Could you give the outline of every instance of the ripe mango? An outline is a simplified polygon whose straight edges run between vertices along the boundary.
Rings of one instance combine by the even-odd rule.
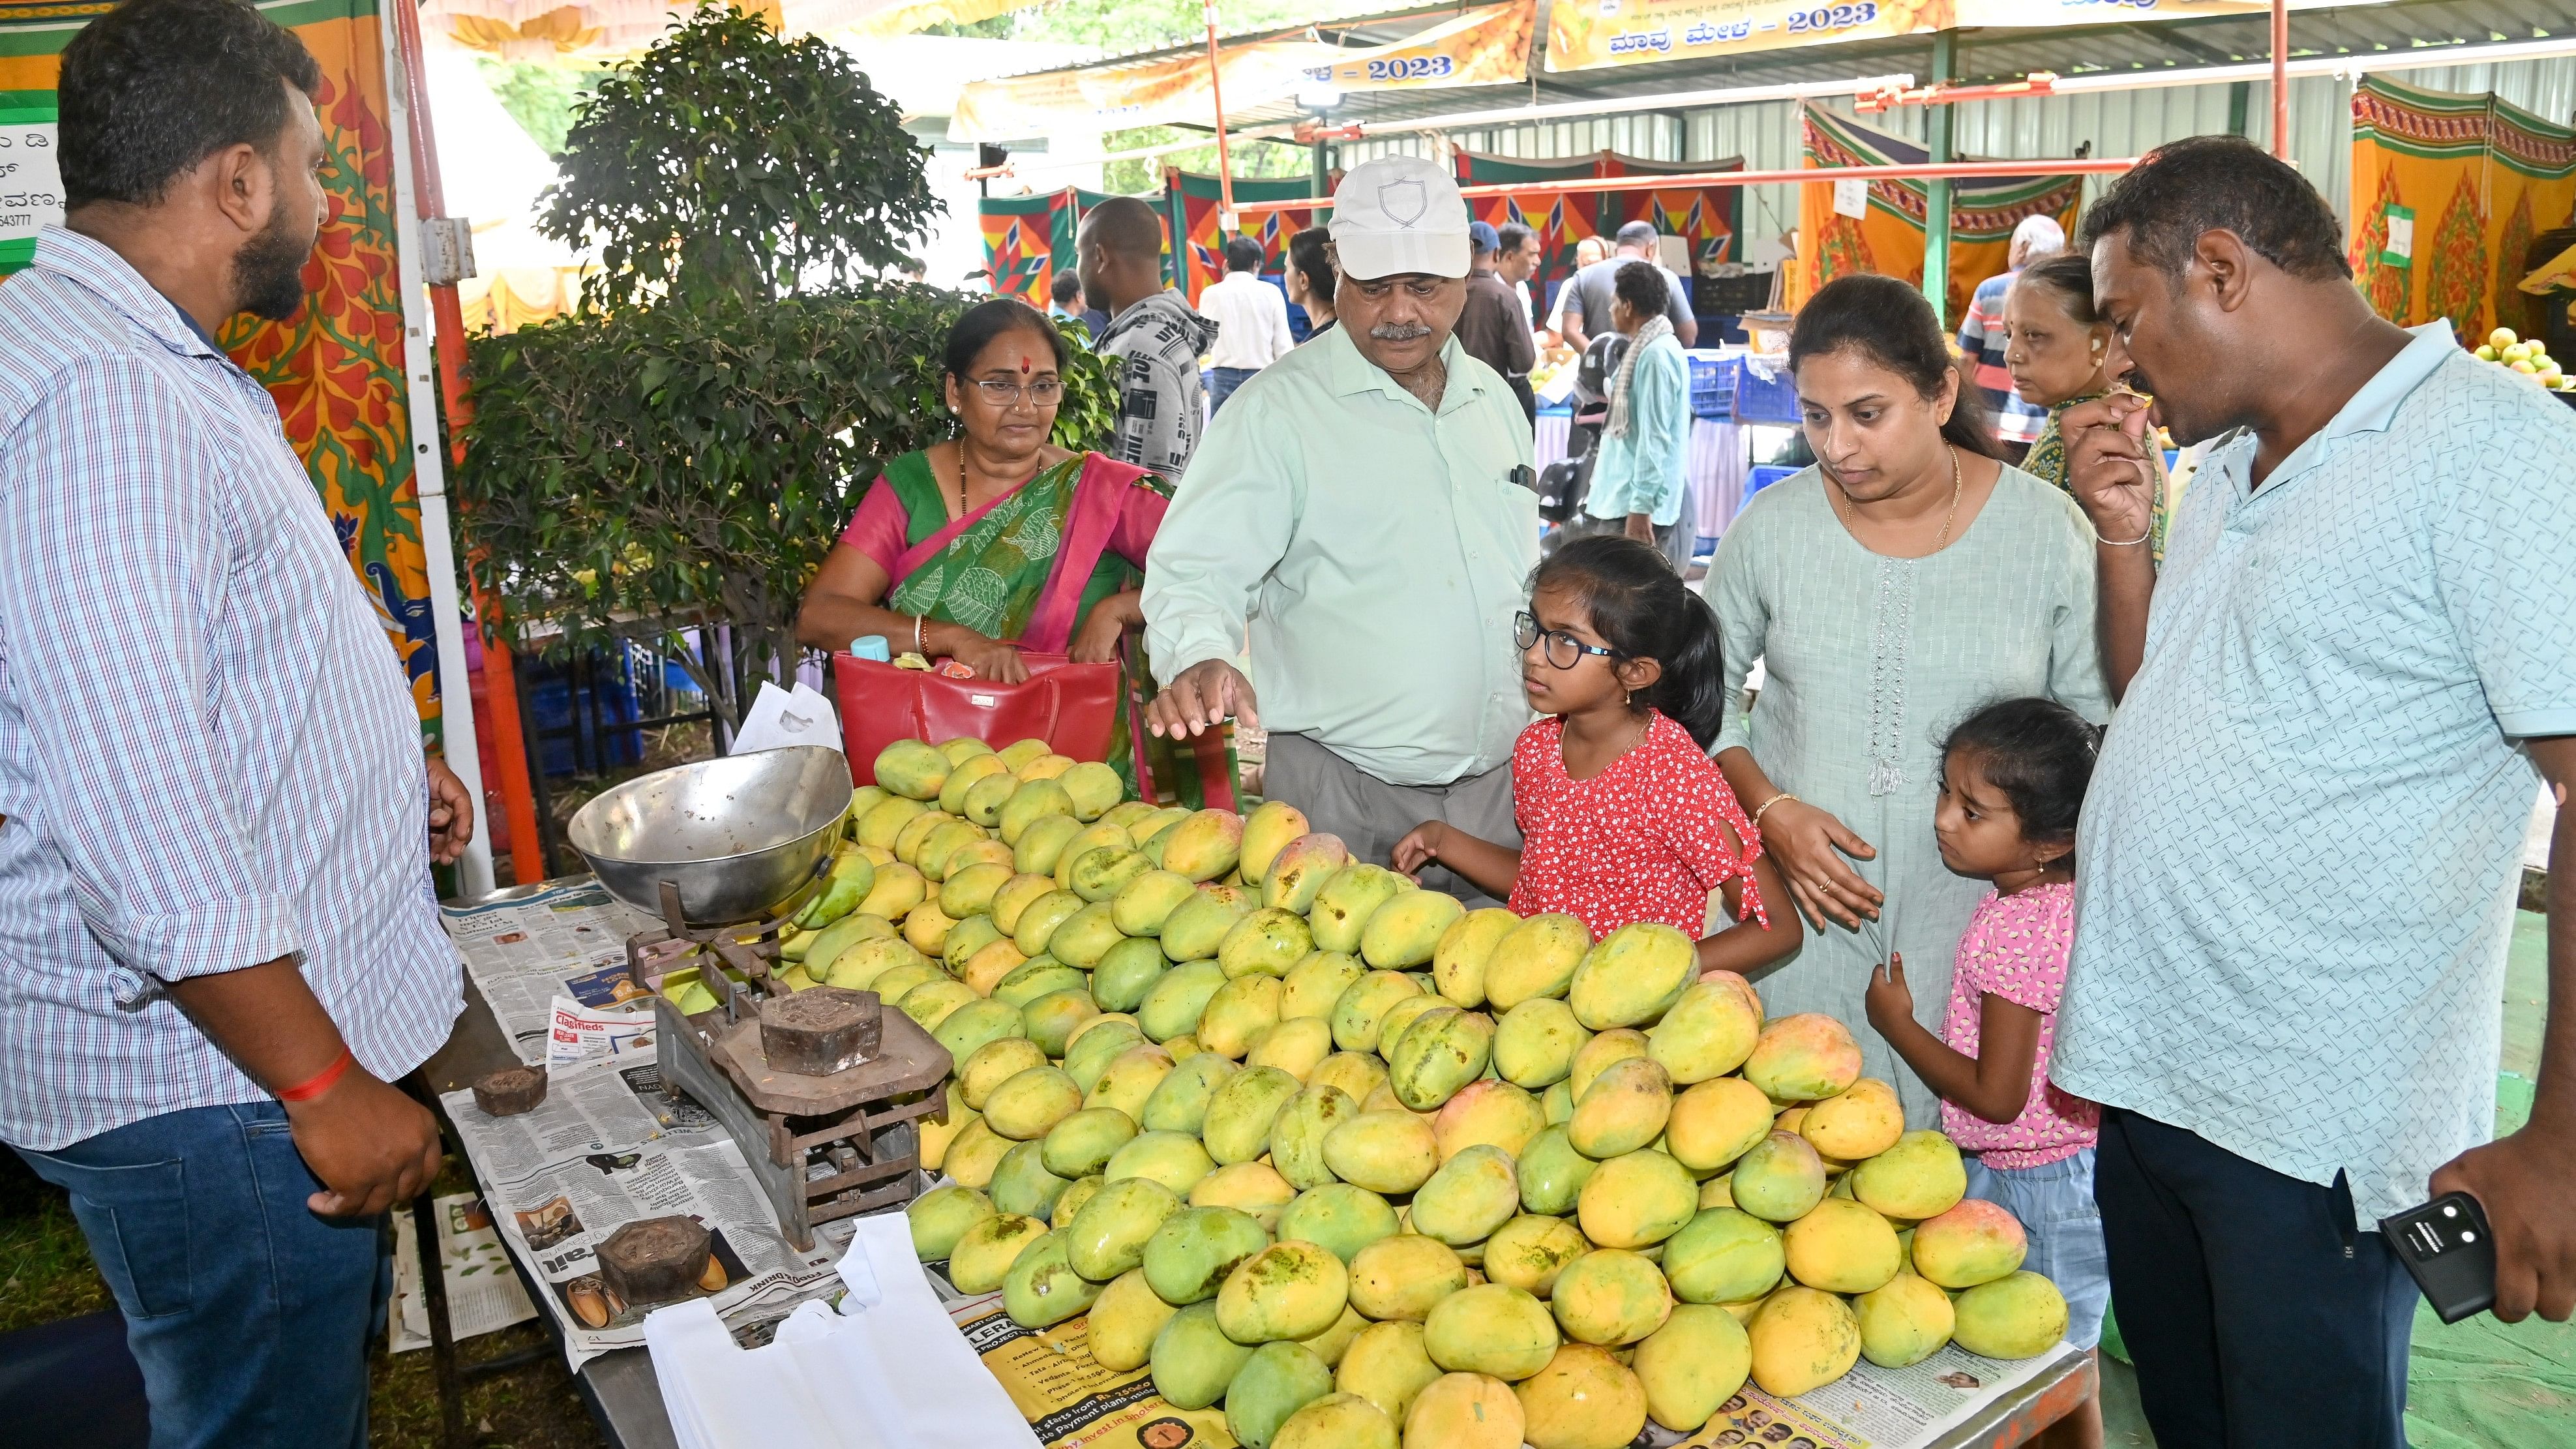
[[[1218,1324],[1237,1342],[1262,1343],[1308,1338],[1329,1328],[1340,1318],[1347,1301],[1349,1276],[1344,1264],[1331,1251],[1310,1242],[1292,1240],[1271,1244],[1238,1266],[1225,1280],[1217,1295]]]
[[[1662,1153],[1640,1150],[1602,1163],[1584,1183],[1577,1199],[1577,1218],[1587,1238],[1600,1247],[1641,1249],[1666,1240],[1697,1214],[1698,1186],[1674,1159]]]
[[[1576,1055],[1592,1036],[1576,1019],[1564,1001],[1552,998],[1532,998],[1512,1007],[1498,1022],[1491,1060],[1500,1078],[1535,1092],[1567,1079]]]
[[[1071,815],[1043,816],[1024,827],[1017,841],[1012,844],[1014,870],[1046,877],[1053,885],[1056,871],[1068,843],[1083,833],[1083,827]]]
[[[961,817],[929,807],[910,818],[895,835],[891,847],[899,862],[918,868],[920,854],[930,834],[944,826],[964,823]]]
[[[1354,863],[1337,872],[1317,893],[1308,914],[1313,929],[1315,949],[1359,953],[1368,920],[1397,896],[1412,888],[1406,879],[1383,867],[1366,863]]]
[[[868,857],[853,849],[844,851],[833,858],[823,887],[813,893],[795,917],[794,925],[801,930],[814,930],[838,920],[855,910],[873,886],[876,866]]]
[[[1166,1220],[1182,1210],[1182,1200],[1163,1185],[1145,1177],[1129,1177],[1105,1183],[1081,1208],[1063,1234],[1068,1260],[1078,1273],[1095,1281],[1106,1282],[1141,1266],[1145,1245]]]
[[[1298,1194],[1266,1161],[1255,1161],[1220,1166],[1196,1185],[1190,1194],[1189,1205],[1230,1207],[1250,1214],[1265,1230],[1276,1236],[1276,1227],[1284,1209]]]
[[[1433,1361],[1451,1372],[1483,1374],[1509,1382],[1524,1379],[1542,1370],[1561,1342],[1559,1331],[1545,1304],[1525,1291],[1490,1283],[1472,1286],[1444,1297],[1430,1309],[1424,1323],[1425,1347]]]
[[[1129,1177],[1147,1177],[1184,1199],[1215,1166],[1197,1137],[1178,1133],[1147,1130],[1118,1150],[1104,1167],[1103,1176],[1110,1185]]]
[[[1057,1123],[1041,1141],[1042,1160],[1049,1171],[1070,1180],[1100,1173],[1114,1153],[1139,1134],[1135,1122],[1125,1114],[1110,1108],[1083,1108]],[[1096,1279],[1114,1275],[1087,1273]]]
[[[1206,1112],[1201,1136],[1213,1161],[1220,1165],[1253,1161],[1267,1152],[1274,1122],[1288,1103],[1302,1088],[1298,1080],[1274,1068],[1252,1067],[1233,1074],[1213,1093]]]
[[[1087,902],[1107,903],[1128,885],[1154,868],[1152,862],[1142,853],[1112,845],[1100,845],[1085,850],[1064,869],[1066,884]]]
[[[1253,1040],[1277,1023],[1282,984],[1277,977],[1254,975],[1229,980],[1208,998],[1195,1034],[1205,1049],[1230,1059],[1241,1059],[1249,1052]]]
[[[1337,1367],[1349,1345],[1370,1322],[1347,1305],[1333,1325],[1322,1332],[1297,1341],[1310,1350],[1329,1367]]]
[[[1468,1270],[1452,1247],[1420,1233],[1394,1233],[1360,1247],[1349,1262],[1348,1290],[1350,1303],[1366,1317],[1379,1321],[1422,1321],[1442,1299],[1469,1286]]]
[[[1465,906],[1454,897],[1439,892],[1410,890],[1398,892],[1370,916],[1361,936],[1360,954],[1373,968],[1402,970],[1430,964],[1444,935],[1465,916]]]
[[[872,782],[896,795],[916,801],[928,801],[937,798],[951,768],[949,760],[934,747],[918,740],[906,739],[892,742],[877,756],[872,765]]]
[[[1676,1097],[1666,1129],[1667,1149],[1693,1173],[1715,1171],[1733,1163],[1770,1134],[1774,1118],[1768,1100],[1759,1089],[1740,1078],[1723,1077],[1696,1084]]]
[[[1017,873],[1008,877],[993,895],[988,913],[999,937],[1013,938],[1027,907],[1056,891],[1051,876],[1033,873]]]
[[[1157,1295],[1178,1306],[1213,1299],[1233,1269],[1269,1245],[1269,1236],[1252,1216],[1235,1209],[1220,1207],[1186,1207],[1168,1217],[1148,1240],[1140,1263]]]
[[[967,788],[954,792],[955,805],[949,805],[950,793],[943,789],[942,808],[980,827],[991,828],[997,826],[1002,811],[1011,797],[1021,788],[1021,781],[999,768],[998,757],[978,757],[994,759],[994,769],[983,776],[970,781]],[[958,772],[952,772],[951,781],[955,781]]]
[[[1274,1165],[1286,1180],[1299,1189],[1319,1187],[1335,1179],[1323,1156],[1323,1142],[1333,1128],[1359,1115],[1359,1104],[1339,1088],[1328,1083],[1306,1085],[1288,1102],[1274,1121],[1269,1150]]]
[[[1137,1008],[1138,1021],[1149,1038],[1163,1042],[1195,1031],[1209,1001],[1227,980],[1222,968],[1212,961],[1194,961],[1177,964],[1158,978]]]
[[[906,994],[924,983],[946,979],[942,970],[899,941],[882,943],[870,941],[842,954],[827,984],[852,989],[866,989],[876,992],[882,1000],[899,1003]],[[893,951],[879,952],[880,945],[901,950],[901,957],[889,964],[882,959]]]
[[[1442,1163],[1414,1195],[1410,1211],[1413,1231],[1458,1248],[1480,1243],[1519,1212],[1519,1189],[1512,1157],[1495,1146],[1479,1145],[1469,1147]]]
[[[1017,768],[1016,772],[1023,781],[1051,781],[1058,780],[1076,766],[1077,762],[1070,757],[1050,752],[1040,756]]]
[[[965,816],[965,798],[970,788],[986,778],[996,776],[1008,777],[1009,771],[997,756],[988,752],[971,756],[953,763],[936,798],[940,809],[952,815]]]
[[[1422,1118],[1403,1112],[1365,1112],[1333,1128],[1324,1139],[1325,1163],[1338,1178],[1380,1193],[1410,1193],[1427,1181],[1438,1166],[1437,1138],[1430,1124]]]
[[[2063,1340],[2068,1321],[2068,1308],[2059,1290],[2046,1278],[2031,1271],[2019,1271],[1963,1291],[1953,1301],[1956,1318],[1953,1336],[1961,1347],[1988,1358],[2018,1359],[2036,1356]]]
[[[1580,963],[1593,945],[1589,930],[1579,918],[1563,913],[1543,913],[1525,919],[1497,943],[1487,959],[1484,984],[1487,999],[1494,1011],[1507,1013],[1527,1000],[1564,997]]]
[[[1866,1293],[1884,1285],[1902,1267],[1904,1255],[1895,1232],[1884,1217],[1857,1202],[1829,1196],[1783,1231],[1787,1270],[1800,1284],[1846,1295]]]
[[[1114,924],[1111,904],[1104,900],[1088,903],[1063,920],[1046,939],[1047,953],[1078,969],[1087,971],[1095,969],[1111,947],[1124,938]]]
[[[951,1013],[934,1034],[941,1046],[949,1052],[953,1061],[964,1061],[983,1046],[1002,1038],[1023,1035],[1020,1012],[1008,1003],[986,999],[972,1002]]]
[[[1234,1063],[1212,1053],[1197,1053],[1185,1058],[1175,1057],[1175,1065],[1147,1099],[1139,1123],[1149,1132],[1182,1133],[1195,1141],[1203,1129],[1210,1101],[1223,1083],[1240,1069]]]
[[[1438,1110],[1433,1123],[1441,1160],[1445,1163],[1470,1146],[1489,1143],[1516,1159],[1545,1126],[1544,1113],[1535,1097],[1507,1081],[1487,1078],[1467,1083]]]
[[[858,913],[892,922],[899,920],[923,902],[927,894],[927,883],[918,871],[907,865],[897,863],[879,867],[874,885],[857,909]]]
[[[1584,1344],[1617,1346],[1637,1342],[1662,1327],[1674,1307],[1673,1295],[1656,1263],[1631,1250],[1597,1249],[1579,1257],[1556,1278],[1550,1307],[1566,1338]]]
[[[1261,905],[1302,915],[1310,911],[1322,887],[1349,863],[1348,849],[1338,836],[1319,832],[1299,836],[1280,849],[1266,870],[1261,885]]]
[[[917,1257],[924,1263],[946,1260],[963,1234],[977,1223],[997,1213],[986,1194],[954,1183],[933,1189],[906,1206],[908,1226]]]
[[[1964,1198],[1966,1182],[1963,1162],[1956,1146],[1942,1133],[1927,1130],[1907,1132],[1891,1148],[1857,1165],[1850,1173],[1855,1198],[1889,1218],[1919,1221],[1947,1212]]]
[[[1567,1086],[1572,1102],[1579,1103],[1597,1077],[1611,1066],[1622,1060],[1648,1058],[1648,1043],[1643,1034],[1632,1029],[1615,1029],[1590,1037],[1577,1052],[1569,1068]]]
[[[1129,799],[1114,805],[1099,817],[1100,822],[1116,826],[1123,830],[1131,830],[1138,822],[1158,814],[1160,808],[1148,801]]]
[[[994,754],[992,747],[982,740],[970,737],[961,736],[938,742],[935,747],[954,767],[976,757]]]
[[[1761,1004],[1750,986],[1733,973],[1719,973],[1709,979],[1691,982],[1657,1024],[1648,1030],[1649,1054],[1666,1067],[1678,1087],[1715,1079],[1735,1071],[1750,1055],[1759,1038],[1762,1023]]]
[[[892,797],[892,793],[881,786],[873,784],[854,788],[845,818],[854,830],[858,821],[873,807],[884,800]]]
[[[1852,1300],[1864,1356],[1877,1365],[1893,1368],[1907,1367],[1937,1352],[1951,1337],[1957,1316],[1950,1298],[1940,1287],[1913,1273],[1900,1273],[1881,1286]]]
[[[1390,1086],[1405,1107],[1417,1111],[1435,1110],[1484,1073],[1489,1060],[1496,1027],[1489,1017],[1442,1004],[1420,1011],[1389,1047],[1384,1024],[1394,1013],[1381,1020],[1380,1042],[1387,1055]],[[1420,994],[1413,999],[1437,1004],[1441,998]]]
[[[1933,1284],[1946,1289],[1966,1289],[2007,1276],[2019,1268],[2027,1256],[2027,1237],[2022,1224],[2006,1209],[1985,1200],[1964,1199],[1948,1210],[1917,1224],[1911,1234],[1911,1257],[1914,1270]]]
[[[947,820],[934,827],[920,842],[912,863],[928,883],[944,882],[948,866],[957,852],[968,845],[987,838],[982,829],[965,820]]]
[[[976,864],[990,864],[1010,868],[1013,857],[1012,848],[990,838],[967,841],[946,856],[943,871],[950,875]]]
[[[1565,1268],[1592,1250],[1575,1225],[1559,1217],[1521,1213],[1495,1229],[1483,1245],[1480,1268],[1489,1281],[1525,1291],[1547,1300]]]
[[[1072,1030],[1086,1020],[1100,1013],[1087,992],[1077,986],[1041,995],[1022,1008],[1023,1032],[1054,1057],[1061,1058]],[[1074,1084],[1078,1092],[1083,1089],[1078,1081]]]
[[[999,1210],[1041,1219],[1049,1219],[1058,1201],[1072,1180],[1048,1171],[1043,1162],[1042,1142],[1022,1142],[1014,1145],[1000,1160],[986,1189]]]
[[[1125,788],[1115,768],[1105,763],[1092,761],[1077,763],[1057,777],[1057,781],[1072,801],[1075,818],[1086,822],[1095,820],[1120,801]]]
[[[979,1114],[966,1114],[967,1119],[939,1154],[940,1160],[938,1168],[959,1184],[981,1190],[988,1187],[1002,1157],[1016,1144],[994,1132]]]
[[[1526,1439],[1525,1415],[1516,1396],[1503,1380],[1481,1373],[1448,1373],[1423,1388],[1415,1398],[1404,1422],[1404,1442],[1450,1449],[1518,1449]]]
[[[1006,798],[996,815],[995,828],[1003,843],[1016,846],[1030,827],[1040,820],[1052,816],[1071,816],[1075,814],[1073,801],[1063,785],[1051,779],[1031,780],[1024,775],[1020,784]]]
[[[855,837],[862,845],[891,850],[902,832],[918,818],[931,812],[932,807],[920,801],[901,796],[890,796],[872,805],[858,821]]]
[[[1327,1084],[1339,1087],[1362,1105],[1385,1084],[1386,1074],[1382,1063],[1375,1055],[1346,1051],[1338,1051],[1324,1059],[1306,1079],[1308,1085]]]
[[[1747,1327],[1751,1353],[1751,1378],[1766,1392],[1785,1399],[1809,1392],[1844,1376],[1858,1359],[1860,1347],[1859,1327],[1851,1309],[1837,1296],[1815,1289],[1793,1285],[1781,1288],[1765,1299]]]
[[[1337,1046],[1343,1051],[1372,1052],[1381,1050],[1380,1028],[1387,1013],[1399,1000],[1423,994],[1420,984],[1410,974],[1372,970],[1353,983],[1338,998],[1329,1019]]]
[[[1105,1184],[1105,1177],[1095,1174],[1074,1180],[1058,1197],[1050,1216],[1050,1231],[1060,1233],[1066,1230],[1082,1208]]]
[[[1314,1352],[1295,1342],[1270,1341],[1255,1349],[1229,1386],[1225,1401],[1227,1432],[1245,1449],[1270,1449],[1281,1425],[1299,1409],[1332,1393],[1332,1371]]]
[[[1771,1224],[1732,1206],[1704,1207],[1664,1244],[1661,1266],[1676,1296],[1686,1303],[1712,1304],[1742,1301],[1767,1293],[1780,1279],[1787,1262],[1781,1232]]]
[[[1000,748],[997,753],[1009,769],[1016,773],[1032,761],[1051,752],[1045,740],[1031,738],[1021,740]]]
[[[1513,1387],[1524,1413],[1524,1439],[1531,1449],[1624,1449],[1644,1427],[1649,1402],[1636,1374],[1608,1349],[1578,1343],[1561,1346],[1544,1369]]]
[[[1607,1160],[1647,1146],[1662,1134],[1673,1107],[1672,1082],[1662,1065],[1646,1057],[1620,1059],[1603,1070],[1577,1100],[1574,1113],[1567,1125],[1568,1140],[1578,1151],[1597,1160]]]
[[[946,936],[956,921],[940,910],[934,897],[925,900],[906,915],[902,927],[903,938],[926,958],[943,961]]]
[[[1256,974],[1281,978],[1313,951],[1312,935],[1305,920],[1286,911],[1264,908],[1243,916],[1232,925],[1217,951],[1217,959],[1230,978]]]
[[[1638,1345],[1631,1366],[1645,1392],[1649,1416],[1666,1429],[1685,1434],[1697,1432],[1728,1399],[1739,1393],[1751,1369],[1751,1344],[1744,1326],[1723,1308],[1687,1303],[1677,1306],[1664,1327]]]
[[[1048,954],[1054,933],[1069,919],[1084,909],[1086,903],[1071,891],[1052,890],[1025,906],[1017,921],[1013,939],[1018,949],[1029,957]]]
[[[1282,1423],[1270,1442],[1271,1449],[1401,1449],[1396,1422],[1368,1400],[1353,1393],[1337,1392],[1307,1404]]]
[[[1170,965],[1156,940],[1148,937],[1130,937],[1113,943],[1093,968],[1091,987],[1095,1000],[1107,1010],[1134,1012]]]
[[[1231,1383],[1254,1351],[1227,1338],[1217,1323],[1213,1304],[1201,1302],[1181,1308],[1159,1331],[1148,1355],[1155,1392],[1178,1409],[1193,1410],[1206,1409],[1224,1397]]]
[[[1268,868],[1289,843],[1308,832],[1308,818],[1299,810],[1283,801],[1272,800],[1264,803],[1245,818],[1242,825],[1238,864],[1245,882],[1256,887],[1263,883]]]
[[[1277,1021],[1257,1036],[1245,1058],[1246,1064],[1277,1067],[1304,1082],[1334,1050],[1328,1023],[1320,1017]]]
[[[1084,1018],[1067,1033],[1063,1066],[1088,1093],[1109,1062],[1126,1049],[1142,1043],[1142,1032],[1130,1015],[1103,1013]]]
[[[951,1012],[979,998],[970,987],[942,976],[914,987],[897,999],[896,1006],[926,1030],[934,1032]]]
[[[977,951],[1004,937],[989,915],[971,913],[955,920],[941,943],[940,954],[942,965],[953,978],[965,979],[965,965]]]
[[[1434,1010],[1453,1009],[1445,1000],[1428,990],[1428,978],[1421,973],[1404,973],[1412,977],[1418,987],[1426,988],[1417,994],[1400,999],[1381,1017],[1378,1038],[1378,1052],[1383,1057],[1390,1057],[1404,1034],[1418,1018]]]
[[[1085,1107],[1113,1107],[1142,1123],[1145,1105],[1165,1077],[1174,1069],[1174,1062],[1167,1050],[1151,1044],[1130,1044],[1109,1062],[1086,1094]]]
[[[1131,937],[1154,937],[1159,935],[1169,916],[1195,893],[1196,887],[1188,878],[1166,870],[1151,870],[1140,875],[1119,890],[1112,900],[1112,920],[1120,932]]]
[[[1583,957],[1569,982],[1567,1000],[1581,1024],[1595,1031],[1638,1026],[1657,1019],[1675,1004],[1698,974],[1697,948],[1690,936],[1663,922],[1640,921],[1614,929]]]
[[[1023,1036],[1014,1035],[988,1042],[964,1058],[957,1071],[957,1082],[963,1103],[967,1108],[980,1112],[994,1089],[1020,1071],[1048,1065],[1043,1051]]]
[[[899,933],[892,922],[883,917],[858,911],[854,906],[853,911],[817,929],[801,932],[781,945],[781,959],[805,964],[809,972],[820,979],[841,952],[864,940],[898,937]]]
[[[1165,954],[1176,962],[1214,957],[1237,920],[1258,908],[1253,893],[1233,886],[1205,885],[1177,905],[1164,920],[1160,935]]]
[[[1380,1195],[1349,1183],[1332,1182],[1302,1192],[1282,1211],[1275,1234],[1280,1240],[1294,1239],[1318,1243],[1349,1264],[1369,1244],[1399,1232],[1398,1214]]]
[[[1423,1345],[1423,1325],[1412,1320],[1386,1320],[1366,1327],[1345,1352],[1335,1380],[1339,1391],[1359,1397],[1390,1418],[1400,1423],[1420,1392],[1442,1376],[1442,1370],[1431,1361]]]
[[[1768,1023],[1743,1066],[1743,1076],[1775,1100],[1786,1102],[1809,1102],[1831,1097],[1851,1087],[1860,1078],[1861,1048],[1841,1022],[1821,1013],[1802,1013]]]
[[[1050,990],[1062,990],[1081,985],[1081,974],[1045,956],[1034,963],[1008,939],[997,939],[977,947],[965,960],[960,979],[971,989],[1004,999],[1017,1007]],[[1046,977],[1048,984],[1039,990],[1034,982],[1046,972],[1060,968],[1062,975]],[[1006,995],[1005,989],[1014,985],[1031,988]],[[1039,968],[1034,972],[1029,970],[1033,963]]]
[[[1244,818],[1229,810],[1211,808],[1197,811],[1176,825],[1164,845],[1162,866],[1195,882],[1215,880],[1234,870],[1239,860],[1245,827]]]
[[[949,1258],[948,1279],[961,1293],[971,1296],[998,1290],[1015,1261],[1028,1246],[1048,1235],[1045,1223],[1032,1217],[997,1213],[970,1226],[953,1246]]]
[[[1029,1067],[998,1085],[987,1097],[984,1115],[990,1130],[1015,1142],[1041,1139],[1052,1127],[1081,1108],[1083,1093],[1070,1076],[1054,1066]]]
[[[1515,1160],[1525,1211],[1553,1217],[1575,1211],[1582,1189],[1599,1165],[1572,1148],[1563,1125],[1552,1125],[1535,1135]]]
[[[1139,1269],[1133,1269],[1108,1282],[1095,1302],[1086,1327],[1086,1345],[1096,1362],[1115,1373],[1129,1373],[1149,1363],[1153,1340],[1178,1311],[1155,1295]]]
[[[1463,913],[1445,929],[1433,950],[1431,959],[1437,992],[1453,1004],[1472,1010],[1486,1001],[1485,976],[1488,961],[1501,940],[1520,924],[1520,918],[1507,909],[1488,908]]]
[[[1806,1140],[1792,1132],[1774,1130],[1737,1160],[1730,1174],[1730,1190],[1736,1207],[1773,1223],[1790,1223],[1806,1215],[1823,1199],[1827,1186],[1823,1164]]]
[[[1892,1085],[1878,1079],[1862,1078],[1841,1094],[1811,1104],[1797,1129],[1825,1157],[1854,1163],[1893,1148],[1904,1132],[1903,1108]]]

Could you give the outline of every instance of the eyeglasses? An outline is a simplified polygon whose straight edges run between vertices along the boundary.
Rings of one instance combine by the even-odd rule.
[[[1550,665],[1561,670],[1573,669],[1586,654],[1616,659],[1618,651],[1585,643],[1565,631],[1550,631],[1543,634],[1546,642],[1544,656]],[[1525,652],[1542,637],[1539,625],[1531,613],[1524,611],[1515,615],[1515,644]]]
[[[1007,409],[1017,404],[1024,397],[1035,407],[1043,408],[1057,404],[1064,393],[1061,380],[1043,379],[1024,385],[1006,380],[973,380],[972,385],[981,392],[987,402],[997,408]]]

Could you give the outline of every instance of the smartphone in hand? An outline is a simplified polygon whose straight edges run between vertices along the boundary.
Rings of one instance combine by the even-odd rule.
[[[2497,1258],[2490,1227],[2476,1199],[2456,1191],[2379,1222],[2382,1233],[2445,1325],[2490,1309],[2494,1305]]]

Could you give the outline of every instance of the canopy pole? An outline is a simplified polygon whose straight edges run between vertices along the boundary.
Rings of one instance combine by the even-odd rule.
[[[1223,236],[1235,234],[1240,230],[1232,187],[1229,142],[1221,90],[1216,0],[1203,0],[1203,17],[1206,31],[1210,87],[1214,116],[1220,186],[1219,233]]]
[[[1950,247],[1953,231],[1953,180],[1937,173],[1927,180],[1926,247],[1921,287],[1945,333],[1950,327],[1947,298]],[[1934,107],[1928,117],[1928,162],[1936,168],[1953,163],[1955,106]],[[1937,88],[1955,78],[1956,30],[1944,29],[1934,34],[1930,84]]]
[[[2086,158],[1954,162],[1947,165],[1910,164],[1707,172],[1529,182],[1503,182],[1461,186],[1462,197],[1586,194],[1602,192],[1780,185],[1826,184],[1835,180],[2028,178],[2045,175],[2117,175],[2137,166],[2138,158]],[[1314,199],[1244,202],[1240,211],[1253,216],[1317,207]]]
[[[2290,114],[2287,70],[2288,56],[2288,15],[2287,0],[2271,0],[2270,15],[2272,131],[2271,150],[2275,157],[2286,160],[2290,157]]]

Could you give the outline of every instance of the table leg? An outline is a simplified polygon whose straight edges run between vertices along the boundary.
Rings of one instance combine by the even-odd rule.
[[[441,1449],[465,1449],[462,1385],[445,1288],[444,1271],[433,1191],[424,1190],[412,1202],[417,1254],[420,1261],[425,1310],[430,1327],[434,1377],[439,1408]]]

